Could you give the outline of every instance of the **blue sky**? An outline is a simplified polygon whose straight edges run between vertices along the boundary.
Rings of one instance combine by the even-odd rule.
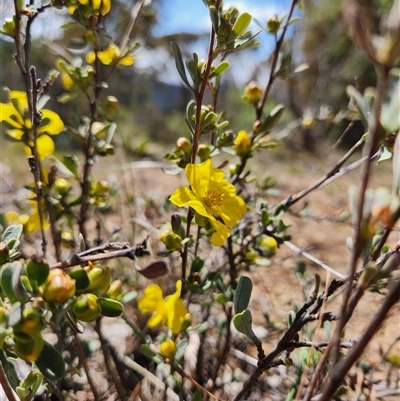
[[[197,33],[203,33],[209,31],[210,22],[207,10],[202,0],[163,0],[160,15],[159,24],[155,31],[156,35],[167,34],[171,34],[177,32],[184,31]],[[248,12],[261,23],[264,24],[268,18],[277,14],[280,15],[289,9],[290,0],[226,0],[224,3],[224,8],[228,8],[232,6],[236,7],[240,12]],[[195,14],[196,18],[192,18]]]
[[[188,32],[198,34],[210,32],[211,24],[208,11],[202,0],[161,0],[161,7],[158,11],[158,23],[152,33],[157,36],[170,35],[175,33]],[[274,37],[262,31],[257,38],[261,43],[258,51],[251,53],[251,63],[249,63],[249,50],[242,53],[234,54],[235,62],[231,72],[235,77],[235,82],[241,86],[246,84],[252,75],[253,70],[259,62],[267,59],[274,47]],[[249,12],[264,28],[268,19],[277,15],[281,16],[288,13],[291,1],[287,0],[224,0],[224,8],[235,7],[241,12]],[[137,54],[136,68],[145,70],[155,64],[159,66],[159,77],[169,83],[180,84],[181,82],[174,63],[165,49],[149,50],[141,48]],[[208,41],[203,40],[191,44],[190,52],[196,52],[201,60],[205,58],[208,50]],[[249,29],[253,30],[260,27],[253,21]]]

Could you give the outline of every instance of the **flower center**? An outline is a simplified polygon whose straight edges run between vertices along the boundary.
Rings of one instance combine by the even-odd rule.
[[[207,189],[207,190],[204,197],[203,198],[204,203],[209,207],[217,206],[217,207],[221,205],[224,199],[224,194],[219,193],[219,192],[214,189]]]

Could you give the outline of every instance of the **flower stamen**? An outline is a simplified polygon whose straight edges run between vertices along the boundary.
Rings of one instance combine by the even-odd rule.
[[[225,196],[223,193],[220,193],[214,189],[207,189],[207,190],[204,197],[203,198],[204,203],[209,207],[221,206],[224,200]]]

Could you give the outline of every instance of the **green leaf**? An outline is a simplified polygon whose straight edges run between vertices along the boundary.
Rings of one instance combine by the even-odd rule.
[[[28,277],[32,286],[34,282],[39,286],[44,283],[48,275],[50,270],[49,263],[45,259],[39,260],[41,259],[30,259],[27,264],[26,268]]]
[[[204,260],[198,256],[193,260],[191,267],[191,273],[195,273],[200,271],[204,265]]]
[[[57,380],[61,378],[65,375],[65,363],[63,358],[61,354],[52,345],[45,341],[43,349],[39,357],[35,363],[36,365],[46,378],[53,380]]]
[[[101,298],[100,301],[101,308],[102,310],[101,314],[102,316],[113,317],[117,317],[121,315],[124,309],[124,306],[119,302],[115,300],[106,298]]]
[[[192,401],[201,401],[202,399],[202,392],[198,387],[192,397]]]
[[[9,299],[12,304],[18,301],[24,303],[28,301],[31,295],[27,292],[25,288],[20,281],[20,277],[23,266],[19,261],[15,261],[3,265],[0,272],[0,283],[3,291]]]
[[[77,178],[78,176],[78,171],[79,163],[77,157],[74,155],[68,155],[64,156],[63,162],[66,168]]]
[[[229,62],[225,61],[223,61],[216,67],[212,74],[213,77],[219,75],[228,70],[230,66]]]
[[[396,87],[388,95],[390,96],[390,100],[384,103],[382,108],[380,120],[383,127],[389,132],[397,132],[400,128],[400,112],[399,114],[400,106],[400,82],[399,77],[396,78],[398,79]]]
[[[260,128],[260,132],[268,132],[280,119],[285,109],[285,105],[283,104],[277,104],[279,105],[275,106],[268,116],[265,119],[262,124]]]
[[[22,224],[18,224],[14,225],[11,225],[6,228],[3,234],[3,238],[2,243],[5,243],[11,249],[9,245],[10,241],[15,239],[19,240],[21,237],[23,231],[23,227]]]
[[[243,312],[248,306],[250,300],[252,289],[252,282],[250,278],[246,276],[240,276],[237,287],[235,292],[234,299],[234,309],[236,314]]]
[[[370,111],[370,110],[367,102],[363,96],[354,86],[350,85],[346,87],[346,92],[348,96],[349,97],[353,99],[361,115],[361,118],[366,126],[368,124]]]
[[[175,41],[172,41],[171,44],[173,53],[175,60],[175,62],[178,72],[186,86],[195,94],[194,90],[190,84],[187,78],[185,69],[184,65],[181,51],[178,45]]]
[[[232,29],[232,32],[236,35],[235,38],[243,34],[246,29],[249,25],[251,23],[252,17],[251,15],[247,13],[242,13],[237,19]]]
[[[240,332],[246,335],[249,339],[253,341],[256,337],[252,330],[252,316],[250,310],[246,309],[243,312],[239,313],[234,316],[233,321],[235,328]]]
[[[19,384],[19,380],[15,367],[15,365],[8,360],[3,350],[0,350],[0,361],[6,374],[8,380],[11,386],[15,391],[18,386]]]

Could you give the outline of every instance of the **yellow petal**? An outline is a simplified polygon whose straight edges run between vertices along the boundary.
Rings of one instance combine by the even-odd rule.
[[[30,215],[28,220],[25,225],[25,228],[27,232],[32,232],[41,230],[40,220],[38,211],[37,211]],[[50,224],[45,220],[44,219],[43,225],[43,229],[45,230],[49,228]]]
[[[183,301],[180,297],[181,293],[182,281],[178,280],[176,284],[176,292],[167,298],[165,308],[167,312],[167,325],[176,336],[181,331],[182,323],[183,319],[188,312],[186,307],[183,302]]]
[[[132,54],[129,53],[119,59],[118,64],[121,65],[128,66],[133,65],[134,62],[134,58]]]
[[[159,286],[155,284],[151,284],[145,288],[143,297],[138,300],[138,308],[140,312],[145,313],[152,313],[156,310],[159,303],[163,301],[163,297],[162,290]]]
[[[215,219],[210,219],[211,224],[212,224],[216,231],[212,234],[211,239],[211,244],[215,246],[222,246],[230,235],[230,230],[223,224],[222,223]]]
[[[17,102],[18,107],[21,111],[22,110],[28,109],[28,103],[27,96],[26,92],[22,91],[11,91],[10,94],[10,99],[12,99]]]
[[[45,110],[42,110],[42,121],[39,127],[38,128],[38,134],[47,133],[51,135],[56,135],[60,133],[64,128],[64,124],[58,114],[50,110],[46,109],[43,109]]]
[[[188,187],[181,187],[177,189],[176,189],[173,194],[169,197],[170,202],[179,207],[183,207],[187,205],[191,200],[195,199],[192,193]]]
[[[211,169],[211,163],[212,163],[211,159],[207,159],[206,161],[200,164],[188,164],[185,169],[186,176],[189,183],[196,196],[201,199],[205,196],[205,191],[207,190],[210,177]]]
[[[95,52],[91,51],[87,53],[86,58],[87,63],[91,64],[94,63],[94,62],[96,58]]]
[[[16,140],[21,140],[24,134],[24,131],[20,129],[6,129],[5,131],[7,135],[8,135],[12,138]]]
[[[105,15],[110,12],[111,6],[111,0],[103,0],[101,4],[101,8],[100,11],[101,15]]]
[[[98,52],[98,57],[102,64],[107,65],[111,64],[113,60],[112,54],[108,51],[101,51],[103,52]]]
[[[41,135],[37,140],[36,144],[37,148],[38,155],[40,160],[44,160],[47,157],[53,154],[55,148],[53,140],[47,135]],[[30,148],[24,144],[25,152],[27,156],[31,156],[32,154]]]
[[[8,102],[10,103],[0,103],[0,122],[4,122],[8,123],[11,127],[16,128],[22,128],[24,123],[24,119],[12,103]]]

